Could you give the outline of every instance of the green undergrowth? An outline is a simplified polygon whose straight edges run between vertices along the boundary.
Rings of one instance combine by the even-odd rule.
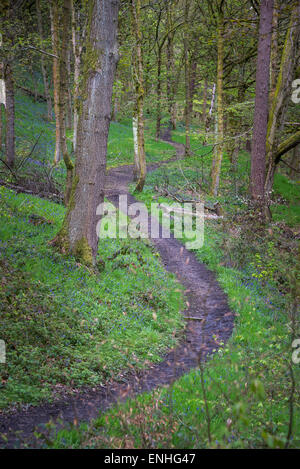
[[[15,172],[18,178],[24,178],[48,182],[51,175],[54,185],[62,191],[65,185],[66,171],[63,159],[52,169],[55,147],[55,122],[47,120],[46,104],[42,102],[34,102],[33,98],[19,91],[17,91],[15,100],[16,124],[15,128],[16,138],[16,159]],[[109,132],[107,156],[107,168],[128,164],[134,164],[132,122],[128,119],[122,122],[111,122]],[[166,142],[156,141],[146,129],[145,136],[145,148],[147,164],[162,160],[167,160],[173,157],[175,153],[174,148]],[[70,154],[74,160],[72,131],[67,130],[67,143]],[[6,176],[11,182],[16,183],[15,179],[4,165],[3,170],[7,172]],[[3,120],[5,116],[3,112]]]
[[[297,261],[297,244],[293,232],[285,231],[276,219],[261,232],[254,219],[245,219],[246,201],[239,193],[239,200],[228,193],[221,199],[226,210],[224,218],[205,220],[204,246],[195,251],[197,258],[215,272],[220,285],[227,294],[230,307],[235,316],[234,331],[227,344],[223,344],[219,337],[215,337],[216,349],[205,365],[199,361],[199,367],[178,380],[171,386],[141,395],[113,408],[92,423],[57,431],[50,427],[46,445],[59,448],[184,448],[267,448],[300,447],[300,364],[292,363],[292,338],[300,336],[297,305],[299,298],[299,265]],[[187,196],[189,191],[182,188],[186,177],[197,182],[197,169],[194,173],[189,166],[198,157],[194,155],[192,159],[185,159],[180,162],[181,168],[175,162],[148,174],[144,192],[135,196],[149,207],[152,201],[170,203],[175,200],[158,195],[154,187],[165,184]],[[296,201],[298,194],[290,180],[279,174],[275,181],[275,193],[284,200],[284,205]],[[275,212],[279,204],[275,197],[272,208]],[[286,224],[292,221],[284,219]]]
[[[223,255],[219,245],[220,236],[214,234],[217,228],[215,222],[206,226],[206,241],[204,247],[196,252],[198,258],[216,272],[219,283],[227,294],[231,309],[235,314],[235,326],[233,335],[224,347],[220,338],[215,337],[217,351],[211,356],[208,362],[176,381],[170,387],[162,388],[115,407],[91,423],[63,430],[55,434],[55,429],[49,429],[48,446],[62,448],[172,448],[281,448],[286,445],[292,404],[293,408],[293,424],[289,447],[298,447],[300,442],[300,372],[299,365],[291,364],[292,349],[291,344],[291,319],[293,315],[292,293],[289,299],[281,295],[269,285],[264,286],[245,272],[222,266]],[[294,392],[292,384],[293,379],[295,383]]]
[[[166,272],[150,244],[137,240],[103,239],[99,241],[99,256],[105,263],[105,269],[96,276],[72,258],[57,253],[48,244],[60,227],[64,213],[62,206],[31,196],[19,194],[1,187],[0,210],[0,338],[6,342],[6,364],[0,364],[0,408],[23,404],[36,404],[44,400],[52,400],[76,388],[97,386],[112,378],[125,380],[129,367],[141,368],[158,361],[167,348],[174,346],[182,328],[181,310],[182,304],[182,290],[175,278]]]

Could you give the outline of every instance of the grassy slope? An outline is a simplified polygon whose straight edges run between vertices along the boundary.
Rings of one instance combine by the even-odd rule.
[[[96,277],[72,259],[62,257],[54,252],[47,243],[56,233],[61,223],[64,212],[64,207],[35,197],[20,195],[1,187],[0,210],[0,294],[1,298],[0,337],[7,342],[7,364],[0,366],[0,407],[18,403],[37,403],[42,399],[56,397],[59,393],[84,385],[96,385],[125,369],[129,364],[140,367],[157,360],[166,349],[174,344],[173,330],[179,331],[182,325],[179,312],[181,305],[181,290],[176,280],[163,269],[157,256],[146,243],[136,240],[130,240],[130,251],[109,261],[109,257],[128,242],[120,240],[101,240],[99,254],[106,263],[106,269]],[[43,165],[49,166],[54,149],[54,125],[43,120],[46,107],[42,104],[34,103],[26,96],[18,94],[16,103],[17,119],[17,148],[19,157],[26,154],[37,136],[42,132],[39,143],[26,168],[37,167],[43,172]],[[113,123],[110,131],[108,165],[126,164],[132,161],[132,132],[130,127]],[[173,155],[174,149],[168,145],[148,138],[146,145],[149,161],[155,160],[163,154],[164,160]],[[62,164],[57,170],[57,179],[64,181],[64,170]]]
[[[37,147],[31,159],[28,163],[29,165],[39,166],[38,161],[46,165],[51,165],[54,154],[55,144],[55,123],[45,120],[46,109],[44,103],[36,103],[29,97],[21,93],[17,93],[16,98],[16,130],[17,156],[23,156],[29,152],[37,138],[41,134]],[[132,164],[133,160],[133,139],[131,121],[127,120],[122,123],[112,122],[110,128],[109,135],[107,159],[107,166],[112,167],[127,164]],[[146,140],[145,145],[147,162],[154,162],[163,159],[167,160],[174,155],[174,148],[168,144],[163,142],[156,142],[154,138],[150,135],[150,131],[146,130],[145,135]],[[64,165],[62,161],[56,170],[58,179],[64,182]],[[70,152],[72,147],[72,133],[68,131],[68,144]]]
[[[204,247],[196,252],[197,257],[217,273],[218,280],[228,295],[231,307],[237,314],[234,333],[227,346],[213,356],[203,371],[195,370],[174,383],[172,387],[141,396],[113,409],[89,426],[83,425],[80,430],[61,431],[53,442],[55,447],[139,448],[143,447],[182,448],[223,447],[227,448],[256,447],[282,447],[285,443],[290,415],[291,376],[288,368],[292,352],[289,326],[292,301],[289,295],[281,295],[272,277],[272,264],[268,264],[267,252],[265,258],[266,266],[260,266],[254,251],[249,253],[254,263],[247,262],[241,270],[226,266],[224,247],[228,234],[224,233],[222,223],[210,220],[206,222]],[[299,197],[299,193],[294,183],[279,173],[275,181],[275,192],[287,201],[282,207],[275,203],[272,208],[276,227],[277,215],[292,227],[299,224],[294,205]],[[243,209],[244,203],[243,193],[247,185],[245,170],[248,163],[246,154],[242,154],[238,172],[238,198],[224,180],[228,163],[225,158],[223,167],[222,196],[220,200],[231,214]],[[159,169],[147,176],[145,191],[138,197],[149,205],[153,199],[154,186],[167,180],[170,185],[181,189],[185,181],[177,163],[170,163],[167,168]],[[184,175],[196,183],[202,175],[207,179],[212,156],[204,157],[203,168],[200,155],[207,152],[207,148],[200,148],[196,138],[192,139],[192,148],[197,151],[195,157],[179,162]],[[295,383],[294,406],[294,430],[291,446],[300,447],[300,399],[299,390],[300,374],[299,365],[293,365]],[[295,267],[290,254],[285,269],[292,271]],[[276,266],[276,253],[271,246],[270,258]],[[268,278],[262,278],[258,275],[263,268],[267,268]],[[183,136],[178,133],[174,139],[182,142]],[[264,252],[269,250],[266,242],[263,246]],[[247,251],[247,239],[242,249]],[[158,201],[169,201],[162,197]]]

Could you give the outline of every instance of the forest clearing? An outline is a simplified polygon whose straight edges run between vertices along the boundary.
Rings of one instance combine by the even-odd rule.
[[[134,450],[176,450],[183,463],[198,464],[199,449],[300,449],[300,185],[300,0],[0,0],[0,449],[102,449],[108,463],[129,463],[112,457],[108,450],[133,455],[133,465],[138,464]]]

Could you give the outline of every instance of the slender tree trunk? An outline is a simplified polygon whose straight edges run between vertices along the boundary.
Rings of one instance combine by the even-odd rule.
[[[156,139],[157,141],[160,137],[161,117],[161,64],[162,48],[158,47],[157,68],[157,90],[156,88],[157,93],[157,97],[156,126]]]
[[[218,22],[218,38],[217,45],[218,53],[217,76],[217,111],[218,133],[218,140],[216,150],[215,160],[214,165],[212,172],[211,194],[215,196],[218,194],[219,184],[223,154],[224,126],[223,92],[223,79],[224,45],[224,13],[222,8],[220,8]]]
[[[195,93],[196,86],[197,68],[197,62],[193,56],[191,60],[190,70],[190,74],[189,87],[190,87],[189,94],[189,111],[191,117],[193,114],[193,101]]]
[[[6,160],[9,166],[13,168],[15,161],[15,112],[14,89],[14,85],[13,74],[12,70],[11,65],[7,63],[4,66],[4,74],[6,94]]]
[[[61,45],[59,65],[60,70],[59,71],[60,78],[59,89],[59,121],[61,146],[63,157],[67,172],[65,194],[65,203],[67,206],[71,194],[72,186],[73,172],[74,166],[69,153],[67,145],[66,130],[66,119],[68,104],[68,84],[69,86],[67,60],[68,62],[68,52],[69,34],[71,23],[71,0],[63,0],[61,23],[62,28],[61,41]]]
[[[167,22],[168,34],[166,50],[167,54],[167,60],[166,64],[167,72],[167,101],[168,101],[169,125],[172,130],[176,130],[176,111],[175,92],[174,63],[174,33],[172,30],[173,25],[172,18],[172,5],[167,1]]]
[[[117,35],[119,0],[96,0],[89,3],[89,23],[86,36],[85,51],[83,58],[83,77],[81,94],[84,98],[81,105],[79,115],[75,176],[73,182],[71,198],[69,202],[62,228],[53,242],[63,250],[73,253],[78,261],[90,266],[95,265],[98,248],[97,223],[98,222],[97,209],[104,199],[107,146],[110,119],[113,84],[118,55],[117,50]]]
[[[265,183],[265,193],[268,199],[272,189],[275,170],[276,168],[276,150],[278,143],[277,130],[282,130],[287,108],[287,104],[289,99],[295,72],[299,56],[299,49],[300,29],[299,25],[300,19],[300,0],[297,0],[291,13],[291,17],[289,27],[287,31],[284,47],[282,55],[279,73],[269,114],[266,141],[266,155],[267,171]]]
[[[60,116],[60,74],[59,57],[60,53],[59,38],[59,5],[57,0],[51,0],[50,8],[51,24],[52,46],[54,58],[53,59],[53,78],[54,100],[55,126],[56,124],[56,139],[55,144],[54,163],[57,164],[61,159],[62,154],[61,141]]]
[[[279,9],[279,4],[278,0],[274,0],[273,18],[272,23],[272,38],[271,47],[270,70],[270,106],[272,105],[272,101],[274,97],[276,87],[278,71],[278,31]]]
[[[72,94],[70,78],[71,76],[71,44],[68,40],[67,51],[67,60],[66,64],[67,70],[67,96],[66,117],[66,127],[71,130],[72,128]]]
[[[146,160],[144,138],[144,119],[143,115],[144,95],[143,74],[142,51],[142,40],[140,22],[140,14],[141,4],[140,0],[131,0],[132,9],[133,27],[135,36],[136,46],[135,73],[134,71],[135,79],[136,102],[137,116],[137,132],[138,144],[139,166],[139,171],[140,171],[135,191],[141,192],[144,186],[146,175]]]
[[[139,157],[138,136],[138,126],[137,111],[135,110],[132,121],[133,132],[134,152],[134,181],[137,182],[139,177],[140,171]]]
[[[208,80],[206,77],[204,83],[203,95],[203,99],[202,114],[202,120],[204,127],[205,128],[206,128],[207,112],[207,96]]]
[[[266,161],[266,143],[268,116],[269,86],[270,72],[271,35],[272,27],[273,5],[273,0],[262,0],[260,9],[259,37],[256,76],[256,88],[255,101],[254,122],[251,157],[251,176],[250,187],[252,199],[258,206],[264,204],[264,189]]]
[[[78,27],[76,19],[76,12],[73,0],[71,1],[72,21],[72,38],[74,61],[74,84],[73,103],[74,101],[73,110],[73,148],[75,152],[76,146],[77,133],[78,123],[78,94],[79,88],[80,66],[80,61],[82,46],[79,42],[78,33]]]
[[[188,42],[189,26],[188,22],[189,20],[188,16],[189,10],[189,4],[188,0],[185,0],[184,11],[184,36],[183,40],[184,54],[185,83],[185,155],[188,156],[190,155],[190,68],[188,48]]]
[[[297,171],[299,171],[300,167],[300,147],[298,144],[292,151],[292,155],[290,173],[290,177],[293,179],[297,179],[297,178],[299,174]]]
[[[47,116],[49,121],[53,120],[52,119],[52,105],[51,98],[48,81],[46,68],[45,59],[43,54],[41,54],[41,67],[44,85],[44,93],[46,98],[47,106]],[[36,0],[36,5],[37,21],[39,34],[42,39],[43,37],[43,33],[42,18],[40,4],[40,0]]]

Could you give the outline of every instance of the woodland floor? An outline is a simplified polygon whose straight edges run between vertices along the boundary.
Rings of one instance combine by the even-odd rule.
[[[170,351],[161,362],[139,372],[129,372],[126,376],[126,382],[110,381],[104,386],[72,396],[68,396],[52,404],[45,404],[37,406],[31,406],[24,410],[3,414],[0,418],[0,433],[6,437],[0,445],[8,448],[29,446],[34,447],[39,446],[39,442],[34,438],[34,431],[44,432],[45,426],[50,420],[57,423],[60,427],[68,423],[84,421],[90,421],[117,402],[122,401],[139,393],[151,390],[159,386],[171,384],[177,378],[197,366],[200,354],[204,358],[207,354],[217,350],[219,342],[226,342],[232,333],[234,322],[234,314],[230,311],[225,294],[220,287],[213,273],[206,268],[204,264],[200,263],[192,252],[187,251],[180,242],[171,237],[170,239],[153,239],[152,242],[159,253],[164,266],[167,271],[174,273],[185,289],[185,296],[187,308],[183,314],[200,320],[187,320],[184,337],[176,348]],[[133,181],[133,166],[127,165],[111,169],[108,173],[106,191],[106,197],[117,206],[119,194],[128,194],[128,203],[132,203],[136,200],[129,194],[128,185]],[[178,143],[172,143],[176,150],[176,158],[182,158],[184,150],[183,145]],[[156,163],[148,166],[148,172],[155,169],[162,163]],[[165,134],[165,139],[169,140],[169,136]]]

